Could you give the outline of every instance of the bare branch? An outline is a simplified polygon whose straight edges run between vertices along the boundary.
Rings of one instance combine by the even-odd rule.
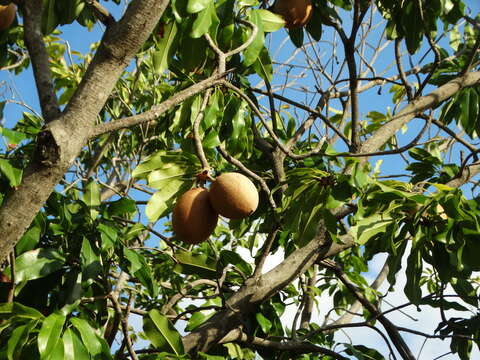
[[[395,346],[403,358],[407,360],[415,360],[415,358],[400,334],[397,327],[392,323],[383,315],[379,311],[374,304],[371,303],[348,277],[338,265],[332,261],[328,260],[322,260],[318,263],[334,271],[336,275],[348,289],[367,310],[381,322]]]
[[[22,8],[24,16],[24,40],[26,45],[32,62],[32,66],[38,95],[43,116],[47,123],[58,117],[60,113],[60,110],[54,88],[51,70],[49,64],[49,58],[43,38],[41,27],[43,8],[43,3],[33,0],[27,0],[23,2]]]
[[[98,125],[93,128],[89,135],[89,138],[93,138],[102,134],[113,131],[130,127],[156,119],[173,107],[179,104],[190,97],[195,95],[209,88],[224,83],[220,79],[226,74],[224,73],[214,75],[211,77],[201,81],[181,91],[159,104],[154,106],[149,110],[141,114],[123,118],[113,122],[103,123]]]
[[[130,355],[133,360],[138,360],[138,358],[133,348],[132,342],[128,331],[128,315],[124,316],[119,303],[115,296],[110,296],[109,298],[112,302],[113,303],[116,314],[120,317],[121,324],[122,326],[122,330],[127,347],[128,351]],[[129,305],[127,308],[127,315],[129,311]]]
[[[416,116],[416,114],[435,107],[455,94],[463,88],[474,86],[480,84],[480,72],[472,72],[454,79],[433,91],[429,94],[418,98],[414,100],[406,106],[387,123],[377,130],[375,134],[364,142],[361,148],[361,153],[370,153],[375,151],[388,141],[400,128]]]
[[[202,140],[199,133],[200,124],[203,119],[205,115],[205,110],[211,95],[213,89],[208,88],[205,93],[202,103],[193,125],[193,135],[195,146],[196,154],[202,165],[203,171],[210,172],[210,167],[208,161],[206,157],[203,149]]]
[[[286,351],[297,354],[312,353],[318,353],[326,355],[339,360],[347,360],[347,358],[329,349],[307,342],[290,340],[279,342],[252,336],[243,333],[240,329],[237,329],[232,331],[222,339],[219,343],[239,342],[254,348],[263,348],[281,351]]]

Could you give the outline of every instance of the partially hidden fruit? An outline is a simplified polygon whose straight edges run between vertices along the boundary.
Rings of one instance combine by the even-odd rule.
[[[212,182],[209,192],[209,198],[213,208],[221,215],[227,218],[234,219],[238,219],[247,217],[255,211],[258,205],[259,199],[258,193],[256,188],[249,178],[239,173],[232,173],[225,173],[217,177],[214,182]]]
[[[16,10],[17,9],[15,4],[12,3],[8,5],[0,5],[0,31],[6,30],[6,29],[10,27],[13,22],[15,18]]]
[[[173,211],[172,223],[174,232],[177,238],[189,244],[196,244],[207,240],[215,228],[218,220],[218,215],[214,210],[210,204],[208,190],[204,188],[194,188],[184,193],[177,201]]]
[[[286,22],[285,27],[290,29],[300,27],[305,25],[309,20],[312,14],[313,7],[312,6],[311,0],[276,0],[273,6],[273,12],[278,14],[282,16]]]

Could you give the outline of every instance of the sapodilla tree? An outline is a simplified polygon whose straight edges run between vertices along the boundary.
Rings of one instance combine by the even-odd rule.
[[[48,0],[17,0],[20,23],[0,33],[0,110],[2,114],[0,152],[0,269],[5,276],[0,311],[0,359],[229,359],[334,358],[405,359],[445,357],[476,358],[478,345],[479,204],[477,147],[480,72],[478,15],[469,9],[478,3],[471,1],[314,0],[312,14],[306,26],[283,31],[284,21],[257,1],[153,0],[110,1]],[[240,172],[252,180],[260,192],[258,208],[244,219],[221,219],[208,241],[189,246],[172,236],[172,213],[177,199],[194,186],[198,173]],[[101,33],[86,53],[79,53],[77,43],[89,28]],[[17,92],[30,94],[34,78],[38,101],[25,104]]]

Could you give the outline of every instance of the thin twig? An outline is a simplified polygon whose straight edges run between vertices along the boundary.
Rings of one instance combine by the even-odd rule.
[[[375,316],[384,327],[399,353],[400,353],[403,359],[408,360],[415,360],[415,359],[408,346],[400,334],[398,328],[383,315],[379,311],[375,305],[371,303],[357,287],[347,276],[339,266],[334,262],[325,258],[324,260],[319,261],[319,264],[332,270],[341,281],[347,288],[362,304],[371,314]]]
[[[256,267],[253,274],[253,278],[257,278],[261,275],[266,259],[268,256],[270,252],[273,243],[279,230],[278,227],[277,227],[270,231],[265,242],[264,248],[261,256],[256,265]]]
[[[112,302],[114,306],[115,311],[120,318],[120,319],[122,330],[128,351],[130,355],[133,360],[138,360],[138,358],[133,348],[132,342],[128,331],[128,318],[124,316],[119,303],[116,297],[111,295],[110,294],[109,298]],[[127,314],[129,311],[129,305],[127,308]],[[131,299],[129,300],[129,304],[130,306]]]
[[[200,124],[203,119],[205,115],[205,111],[212,92],[212,88],[208,88],[205,93],[202,104],[196,117],[193,126],[193,135],[196,153],[196,154],[202,165],[202,171],[210,172],[210,167],[204,151],[203,149],[202,140],[199,133]]]

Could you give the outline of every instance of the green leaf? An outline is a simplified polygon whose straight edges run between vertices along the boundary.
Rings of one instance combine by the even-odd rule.
[[[0,134],[5,137],[6,143],[9,145],[15,145],[19,144],[23,140],[27,139],[27,135],[25,133],[13,130],[6,128],[0,127]],[[0,115],[2,115],[3,109],[2,103],[0,101]]]
[[[79,318],[74,317],[70,319],[71,324],[77,329],[81,336],[82,342],[85,346],[87,350],[93,358],[102,358],[102,345],[99,338],[96,334],[95,328],[94,330],[86,320]]]
[[[31,227],[22,237],[18,243],[16,245],[16,252],[17,254],[21,254],[27,251],[34,249],[37,245],[40,239],[41,229],[39,225],[34,225],[36,226]]]
[[[217,271],[216,270],[216,262],[208,257],[209,256],[203,254],[199,255],[195,255],[189,252],[184,251],[180,250],[175,253],[175,257],[178,262],[179,263],[175,266],[175,270],[180,273],[187,274],[197,274],[206,278],[216,278]]]
[[[172,21],[164,26],[164,32],[163,37],[156,46],[160,50],[154,51],[152,58],[154,68],[157,73],[161,73],[168,68],[168,63],[174,54],[175,46],[177,42],[177,26],[175,21]]]
[[[117,215],[118,216],[124,216],[128,214],[132,215],[136,213],[137,210],[135,200],[122,197],[122,198],[115,201],[110,202],[108,205],[108,211],[111,216]]]
[[[55,347],[51,353],[48,359],[49,360],[65,360],[65,356],[64,349],[63,339],[59,339]]]
[[[413,304],[418,305],[422,296],[421,288],[420,283],[422,272],[423,267],[421,253],[419,249],[419,245],[418,243],[413,246],[410,254],[407,260],[407,267],[406,271],[407,279],[406,284],[404,290],[406,296]]]
[[[112,226],[106,225],[108,224],[99,224],[96,229],[100,232],[101,240],[101,245],[103,250],[107,250],[113,248],[113,247],[116,242],[118,237],[118,233],[116,229]]]
[[[153,275],[151,270],[149,266],[145,265],[146,266],[143,266],[133,274],[140,282],[146,289],[150,297],[155,298],[158,296],[158,286],[154,281]]]
[[[349,355],[352,355],[361,360],[382,360],[386,359],[376,350],[371,348],[369,348],[363,345],[353,345],[346,343],[342,344],[346,347],[345,353]]]
[[[284,27],[285,23],[285,21],[281,16],[274,13],[268,10],[264,9],[260,9],[256,10],[252,10],[257,13],[261,20],[264,32],[273,32],[278,30]]]
[[[476,307],[478,306],[478,301],[475,289],[470,282],[464,279],[458,278],[452,278],[451,284],[456,293],[460,296],[463,301]]]
[[[125,258],[129,261],[129,265],[128,267],[131,274],[133,274],[137,271],[139,270],[146,265],[145,261],[142,256],[138,254],[134,251],[124,247],[123,250],[123,254]]]
[[[16,280],[19,282],[41,278],[61,269],[64,265],[66,260],[62,255],[55,250],[47,248],[48,249],[37,249],[25,252],[16,259]]]
[[[0,318],[6,319],[10,319],[13,317],[20,319],[25,319],[34,320],[41,319],[45,316],[37,310],[33,308],[26,306],[16,302],[8,303],[0,304]]]
[[[210,129],[207,134],[204,138],[202,142],[203,147],[207,149],[212,149],[221,144],[221,142],[217,131]]]
[[[273,76],[273,68],[271,59],[268,51],[264,46],[261,50],[259,55],[256,61],[254,62],[253,67],[256,73],[265,81],[271,81]]]
[[[16,187],[21,184],[20,183],[23,175],[23,170],[13,167],[8,160],[4,159],[0,159],[0,170],[7,178],[11,187]]]
[[[11,335],[8,340],[7,345],[7,356],[8,360],[22,360],[21,354],[24,346],[28,342],[30,332],[36,327],[38,321],[31,321],[26,324],[18,326],[13,330]]]
[[[207,7],[212,3],[212,0],[188,0],[187,8],[187,12],[191,14],[197,13],[203,10]]]
[[[215,314],[215,309],[207,309],[205,310],[201,310],[196,312],[191,316],[185,329],[185,331],[192,331],[202,324],[210,318]],[[221,306],[221,299],[219,297],[212,299],[210,299],[203,304],[196,309],[201,309],[202,307],[215,306]]]
[[[100,262],[100,257],[96,254],[91,245],[89,240],[84,236],[82,243],[82,249],[80,255],[82,267],[82,280],[93,279],[97,278],[98,275],[102,274],[103,268]]]
[[[98,184],[92,180],[90,180],[88,184],[87,184],[85,188],[85,192],[83,196],[83,201],[86,205],[91,207],[98,206],[101,204],[100,194],[100,190]]]
[[[69,328],[65,330],[62,338],[64,347],[64,360],[69,360],[88,359],[90,358],[89,354],[87,350],[83,344],[82,341],[75,331]]]
[[[374,214],[374,215],[360,220],[353,226],[351,228],[351,232],[355,239],[358,244],[363,245],[370,239],[376,235],[380,233],[384,232],[388,225],[394,221],[390,216],[385,216],[381,214]]]
[[[260,17],[258,13],[252,10],[249,15],[249,20],[257,26],[258,30],[255,38],[252,42],[243,53],[244,57],[243,65],[247,67],[253,64],[257,59],[261,51],[264,46],[264,36],[263,25]],[[248,38],[247,33],[249,36],[251,32],[250,28],[245,32],[243,37],[244,41]]]
[[[229,264],[233,265],[241,271],[243,272],[243,274],[248,276],[252,273],[252,268],[250,264],[244,260],[242,258],[238,253],[230,250],[222,250],[219,256],[219,260],[217,266],[218,271],[220,272]]]
[[[60,338],[66,318],[65,316],[58,313],[53,313],[44,319],[43,323],[38,335],[38,348],[40,353],[41,359],[47,359],[49,355],[53,352]]]
[[[213,2],[209,2],[206,8],[197,14],[197,17],[194,22],[192,26],[192,30],[190,33],[190,37],[195,38],[199,38],[208,33],[211,26],[216,16],[215,10]]]
[[[272,322],[268,319],[261,313],[256,313],[256,317],[257,321],[261,327],[263,332],[263,333],[268,334],[272,326]]]
[[[172,206],[174,198],[183,189],[186,184],[183,180],[172,179],[162,188],[155,193],[149,200],[146,207],[145,211],[147,216],[151,222],[153,222],[162,217],[165,216]]]
[[[147,315],[143,319],[143,329],[148,338],[154,346],[160,350],[164,350],[172,353],[178,356],[184,354],[184,350],[182,340],[180,335],[170,321],[156,309],[154,309],[149,311]]]
[[[160,169],[152,171],[148,176],[148,185],[153,188],[160,189],[168,185],[172,181],[179,181],[184,176],[188,173],[189,169],[174,163],[172,163]]]

